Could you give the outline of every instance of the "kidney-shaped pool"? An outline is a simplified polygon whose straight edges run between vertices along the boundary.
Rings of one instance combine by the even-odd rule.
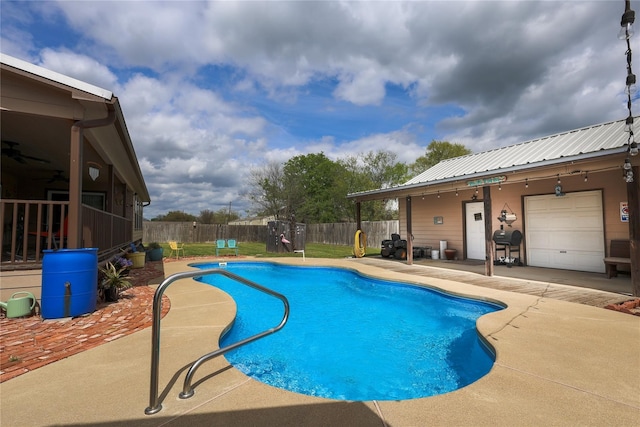
[[[262,262],[230,262],[222,266],[233,273],[285,295],[290,303],[290,318],[282,330],[224,354],[233,366],[254,379],[273,386],[299,393],[328,398],[354,401],[411,399],[446,393],[468,385],[488,373],[494,362],[494,354],[479,337],[474,324],[480,316],[504,308],[494,303],[455,296],[429,288],[368,277],[351,270],[331,267],[301,267]],[[221,347],[231,344],[275,326],[282,320],[283,308],[281,301],[220,275],[209,275],[198,279],[226,291],[236,302],[237,314],[234,324],[220,342]],[[193,264],[201,269],[219,268],[219,263]]]

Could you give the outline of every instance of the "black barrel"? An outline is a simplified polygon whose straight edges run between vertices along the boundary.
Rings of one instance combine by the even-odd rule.
[[[505,230],[498,230],[494,232],[493,236],[493,240],[496,244],[500,245],[519,246],[522,240],[522,233],[518,230],[507,229]]]

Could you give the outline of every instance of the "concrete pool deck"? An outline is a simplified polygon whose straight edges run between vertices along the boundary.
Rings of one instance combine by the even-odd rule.
[[[504,310],[484,316],[478,322],[478,330],[496,350],[496,363],[488,375],[460,390],[439,396],[401,401],[345,402],[311,397],[285,391],[254,381],[228,365],[223,357],[206,362],[198,371],[194,397],[184,400],[178,399],[187,366],[198,357],[215,349],[218,337],[231,321],[235,312],[234,302],[215,288],[186,279],[171,285],[166,292],[172,307],[162,322],[159,389],[163,408],[158,414],[147,416],[143,411],[149,404],[151,329],[140,331],[40,368],[0,384],[1,405],[0,426],[86,425],[99,426],[207,426],[218,425],[293,426],[342,426],[503,425],[508,426],[551,425],[636,426],[640,417],[640,317],[538,295],[532,295],[473,285],[461,276],[454,276],[457,280],[409,273],[377,263],[373,265],[355,260],[321,260],[308,258],[304,264],[301,259],[279,259],[275,261],[301,265],[327,265],[351,268],[372,276],[433,286],[450,292],[504,302],[508,307]],[[163,264],[166,276],[190,269],[188,260]],[[583,293],[599,292],[585,289]]]

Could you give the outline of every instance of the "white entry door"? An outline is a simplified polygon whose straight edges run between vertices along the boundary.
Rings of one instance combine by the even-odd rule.
[[[467,256],[467,259],[485,260],[486,256],[486,244],[484,218],[484,202],[473,202],[465,204],[465,217],[466,231],[465,240]]]
[[[527,256],[528,265],[533,266],[603,273],[605,269],[603,261],[604,253],[604,237],[602,195],[600,191],[585,191],[583,192],[568,193],[560,198],[554,195],[530,196],[525,198],[525,209]]]

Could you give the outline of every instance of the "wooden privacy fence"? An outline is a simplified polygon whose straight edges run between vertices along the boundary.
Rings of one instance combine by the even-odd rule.
[[[267,235],[267,226],[263,225],[234,225],[212,224],[204,224],[188,222],[167,222],[145,221],[143,224],[143,242],[166,242],[172,240],[180,242],[193,243],[213,242],[219,239],[235,239],[241,242],[246,241],[256,242],[263,241],[266,243]]]
[[[306,236],[307,242],[343,245],[353,245],[355,232],[357,232],[356,223],[328,223],[324,224],[308,224],[306,230]],[[398,220],[390,221],[362,222],[362,229],[366,234],[368,247],[380,246],[381,240],[390,239],[391,233],[398,233],[399,227]]]
[[[219,239],[236,239],[240,242],[267,242],[268,230],[266,225],[240,225],[206,224],[187,222],[170,222],[144,221],[143,226],[143,242],[166,242],[172,240],[188,243],[197,243],[212,242]],[[306,224],[306,242],[342,245],[353,245],[356,228],[356,223],[330,223],[326,224]],[[398,220],[388,221],[362,222],[362,229],[367,235],[368,247],[374,247],[379,246],[382,240],[389,239],[392,233],[398,233],[399,225]]]

